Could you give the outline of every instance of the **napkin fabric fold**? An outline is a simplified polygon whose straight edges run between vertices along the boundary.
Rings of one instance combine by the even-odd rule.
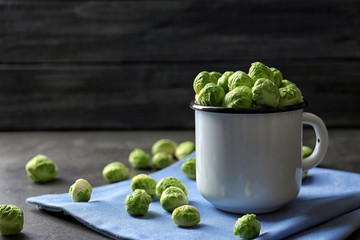
[[[201,196],[196,187],[196,181],[188,178],[181,172],[181,165],[188,157],[195,157],[195,152],[186,158],[166,168],[150,174],[155,180],[159,181],[164,177],[173,176],[182,181],[188,189],[189,204],[195,206],[201,213],[201,222],[193,228],[181,228],[173,223],[170,213],[162,209],[159,199],[154,197],[147,214],[141,217],[134,217],[128,214],[125,209],[125,196],[132,192],[129,180],[94,188],[89,202],[74,203],[68,193],[60,194],[51,194],[28,198],[26,202],[37,205],[41,209],[60,212],[70,215],[90,228],[114,239],[152,239],[156,240],[167,239],[235,239],[239,237],[233,235],[233,228],[235,221],[243,215],[229,213],[218,210]],[[257,215],[258,220],[263,224],[258,239],[318,239],[335,240],[344,239],[360,227],[360,174],[320,168],[315,168],[309,171],[308,177],[304,181],[298,197],[283,208],[275,212]]]

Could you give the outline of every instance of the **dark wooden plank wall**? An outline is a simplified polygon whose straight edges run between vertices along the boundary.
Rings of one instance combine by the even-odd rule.
[[[193,112],[189,107],[189,102],[193,98],[192,81],[199,71],[247,70],[253,61],[260,61],[280,69],[286,78],[296,83],[301,89],[309,104],[308,110],[322,117],[329,127],[360,127],[360,0],[288,1],[284,0],[234,1],[149,1],[13,1],[0,1],[0,130],[77,129],[139,129],[162,128],[192,128],[194,124]]]

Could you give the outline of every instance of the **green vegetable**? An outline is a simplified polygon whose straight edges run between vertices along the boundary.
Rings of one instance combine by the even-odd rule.
[[[35,182],[47,182],[51,180],[57,175],[58,171],[58,169],[54,162],[48,157],[44,155],[39,154],[33,158],[27,163],[25,168],[27,173],[28,177]]]
[[[253,104],[252,95],[252,91],[249,87],[245,86],[239,86],[241,87],[237,87],[230,91],[225,95],[224,101],[224,105],[225,107],[234,108],[250,108]]]
[[[240,86],[246,86],[250,88],[254,85],[254,80],[250,77],[245,72],[241,71],[237,71],[229,77],[228,82],[228,86],[230,91]]]
[[[149,206],[149,205],[152,201],[151,197],[145,190],[141,189],[137,189],[132,193],[128,194],[125,199],[125,207],[127,212],[131,215],[136,216],[140,216],[144,215],[148,212]]]
[[[209,72],[205,71],[201,72],[200,72],[196,77],[193,83],[193,88],[196,94],[199,94],[202,89],[203,89],[205,85],[209,83],[213,83],[216,84],[217,82],[217,81],[216,77],[212,76]]]
[[[157,183],[155,179],[145,174],[138,174],[131,179],[131,187],[134,192],[137,189],[142,189],[144,190],[152,197],[156,195],[156,185]]]
[[[69,193],[71,197],[74,202],[87,202],[90,200],[92,191],[92,187],[89,183],[89,182],[83,179],[77,179],[74,184],[70,186],[69,191]]]
[[[177,207],[172,213],[172,219],[176,225],[177,225],[181,227],[192,227],[196,225],[200,222],[200,213],[196,207],[189,205],[182,205],[184,206]]]
[[[139,148],[135,148],[129,155],[129,161],[133,169],[142,169],[147,168],[150,160],[150,158],[149,154],[148,154],[141,149]]]
[[[174,186],[180,188],[187,196],[188,192],[186,186],[179,180],[174,177],[166,177],[164,178],[163,178],[157,183],[156,188],[156,196],[160,199],[163,192],[166,188]]]
[[[157,141],[152,145],[152,153],[153,155],[159,152],[166,152],[172,155],[174,155],[177,147],[177,145],[174,141],[167,139],[161,139]]]
[[[308,157],[312,154],[313,151],[310,147],[306,146],[302,146],[302,158],[304,159]],[[306,178],[308,174],[308,171],[310,170],[307,170],[303,171],[302,175],[302,179]]]
[[[279,104],[280,95],[279,91],[275,83],[268,79],[264,78],[259,78],[255,83],[252,89],[252,97],[256,105],[261,106],[266,106],[275,107]]]
[[[223,88],[226,94],[229,91],[228,82],[229,77],[235,72],[229,71],[227,71],[223,73],[222,76],[218,79],[217,84],[219,86]]]
[[[198,100],[197,99],[198,104],[206,106],[222,106],[225,94],[225,92],[223,88],[219,86],[214,83],[207,83],[199,93]]]
[[[251,64],[248,75],[255,81],[261,78],[266,78],[274,82],[274,78],[273,73],[268,66],[260,62],[255,62]]]
[[[128,179],[129,175],[129,170],[123,163],[119,162],[114,162],[107,164],[104,168],[102,172],[103,177],[109,182],[111,183],[118,182],[123,180]]]
[[[24,217],[23,211],[18,207],[15,205],[0,205],[0,234],[6,236],[14,235],[19,233],[23,229]]]
[[[242,238],[246,240],[255,238],[259,236],[261,227],[261,223],[256,219],[256,215],[254,214],[246,214],[237,220],[234,226],[234,235],[239,235],[241,239]]]
[[[211,76],[215,78],[217,81],[222,75],[222,74],[218,72],[214,71],[213,71],[209,73],[210,75]]]
[[[177,187],[169,187],[165,189],[161,195],[160,202],[164,210],[171,212],[176,208],[183,205],[187,205],[189,203],[187,195],[181,189]]]
[[[289,87],[282,87],[284,88],[279,88],[280,99],[279,100],[278,106],[287,106],[296,104],[301,102],[301,95],[299,95],[299,93],[296,89]]]
[[[196,158],[193,157],[188,159],[182,164],[181,169],[184,174],[188,177],[192,179],[196,179]]]
[[[173,156],[170,154],[166,152],[159,152],[154,155],[153,154],[152,160],[152,164],[154,168],[158,169],[162,169],[169,166],[173,163],[174,163]]]
[[[176,149],[176,150],[175,154],[176,158],[180,160],[184,158],[194,151],[195,151],[195,143],[191,141],[187,141],[180,143]]]
[[[272,67],[272,68],[269,69],[272,71],[274,79],[274,82],[278,88],[279,86],[280,88],[281,82],[283,79],[282,73],[277,69]]]

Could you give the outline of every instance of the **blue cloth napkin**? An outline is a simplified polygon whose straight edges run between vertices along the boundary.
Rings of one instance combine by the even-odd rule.
[[[171,214],[162,209],[159,200],[155,197],[150,205],[148,213],[142,217],[134,217],[128,214],[125,210],[124,202],[126,195],[132,192],[129,180],[94,188],[90,201],[83,203],[74,203],[68,193],[46,195],[28,198],[27,202],[49,211],[63,212],[72,216],[90,228],[114,239],[152,239],[156,240],[167,239],[239,239],[233,235],[233,225],[242,214],[233,214],[224,212],[217,209],[203,198],[197,189],[195,181],[186,177],[181,171],[181,164],[189,157],[195,156],[195,152],[182,161],[177,162],[169,167],[150,174],[154,178],[158,181],[164,177],[173,176],[182,181],[188,188],[189,203],[197,208],[201,214],[201,222],[193,228],[181,228],[174,224],[171,218]],[[282,209],[272,213],[256,215],[262,224],[259,239],[280,239],[284,238],[299,239],[316,239],[337,240],[345,238],[360,227],[360,174],[319,168],[311,169],[308,176],[304,181],[298,197]]]

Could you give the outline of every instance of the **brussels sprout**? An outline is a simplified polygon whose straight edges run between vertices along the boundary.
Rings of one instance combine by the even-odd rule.
[[[186,186],[179,180],[173,177],[166,177],[164,178],[163,178],[157,183],[156,188],[156,196],[160,199],[163,192],[166,188],[174,186],[180,188],[187,196],[188,192]]]
[[[273,67],[269,69],[272,71],[274,79],[274,82],[278,88],[280,87],[281,83],[281,82],[283,79],[282,73],[277,69]]]
[[[174,155],[177,147],[177,144],[171,140],[167,139],[161,139],[157,141],[152,145],[152,154],[155,154],[159,152],[166,152],[172,155]]]
[[[200,105],[209,106],[221,106],[223,102],[225,94],[225,92],[223,88],[213,83],[209,83],[204,86],[204,87],[199,93],[198,102]]]
[[[211,76],[215,78],[217,81],[222,75],[222,74],[218,72],[214,71],[213,71],[209,73],[210,75]]]
[[[261,223],[256,219],[256,215],[254,214],[246,214],[237,220],[234,226],[234,235],[238,235],[241,237],[239,238],[247,239],[251,239],[255,238],[259,236],[261,227]]]
[[[235,72],[229,71],[227,71],[223,73],[222,76],[218,79],[217,84],[219,86],[223,88],[226,94],[229,91],[228,82],[229,77]]]
[[[158,169],[162,169],[169,166],[174,163],[174,160],[172,155],[166,152],[159,152],[154,155],[153,154],[152,160],[152,164],[154,168]]]
[[[278,89],[274,82],[268,79],[264,78],[259,78],[255,83],[252,89],[252,96],[254,101],[256,105],[261,106],[269,106],[273,107],[277,106],[280,98],[280,94]]]
[[[176,158],[180,160],[184,158],[194,151],[195,151],[195,146],[194,142],[190,141],[187,141],[180,143],[177,148],[175,154]]]
[[[131,187],[134,192],[137,189],[142,189],[144,190],[152,197],[156,195],[156,185],[157,183],[155,179],[145,174],[138,174],[131,179]]]
[[[118,182],[123,180],[128,179],[129,175],[129,170],[123,163],[119,162],[114,162],[107,164],[104,168],[102,172],[103,177],[109,182],[111,183]]]
[[[0,205],[0,234],[6,236],[14,235],[18,233],[23,229],[24,217],[23,212],[20,208],[15,205]]]
[[[198,104],[199,104],[199,95],[197,93],[195,96],[195,103]]]
[[[302,149],[302,158],[304,159],[308,157],[312,154],[313,150],[311,148],[307,146],[303,146]],[[307,170],[303,171],[302,175],[302,179],[306,178],[308,174],[308,171],[310,170]]]
[[[180,188],[176,187],[169,187],[165,189],[161,195],[160,202],[164,210],[171,212],[176,208],[180,206],[189,204],[188,198],[186,194]]]
[[[77,179],[74,184],[70,186],[69,191],[69,193],[71,197],[74,202],[87,202],[90,200],[92,191],[92,187],[89,183],[89,182],[83,179]]]
[[[148,212],[149,206],[152,201],[152,198],[145,190],[141,189],[137,189],[132,193],[128,194],[125,199],[125,207],[127,212],[131,215],[136,216],[140,216],[144,215]]]
[[[237,87],[230,91],[225,95],[224,101],[224,105],[225,107],[234,108],[250,108],[253,104],[252,96],[252,92],[250,88],[246,86],[239,86],[241,87]]]
[[[294,84],[288,80],[284,79],[281,81],[280,87],[283,88],[281,87],[286,87],[292,84]]]
[[[129,154],[129,161],[132,167],[132,168],[139,169],[147,168],[149,163],[150,158],[149,154],[145,153],[142,149],[136,148]]]
[[[299,95],[299,93],[296,89],[288,87],[282,87],[284,88],[279,88],[280,99],[279,100],[278,106],[287,106],[296,104],[300,102],[301,102],[301,95]]]
[[[202,89],[205,85],[209,83],[213,83],[215,84],[217,83],[217,79],[214,76],[210,75],[210,73],[206,71],[201,71],[196,77],[193,83],[193,88],[196,94],[199,94]]]
[[[274,78],[273,73],[268,66],[267,66],[260,62],[255,62],[251,64],[248,75],[255,81],[261,78],[266,78],[272,81],[274,81]]]
[[[35,182],[47,182],[51,180],[57,175],[58,171],[58,169],[54,162],[48,157],[44,155],[38,154],[27,163],[25,168],[27,173],[28,177]]]
[[[200,222],[200,213],[196,207],[189,205],[182,205],[184,206],[177,207],[172,213],[172,219],[175,224],[181,227],[192,227],[196,225]]]
[[[299,102],[297,103],[303,102],[303,97],[301,92],[299,88],[293,83],[288,80],[282,80],[281,83],[280,88],[285,88],[283,87],[295,89],[298,93],[299,97]]]
[[[188,177],[192,179],[196,179],[196,158],[193,157],[188,159],[182,164],[181,169],[184,174]]]
[[[254,85],[254,80],[250,77],[245,72],[241,71],[237,71],[229,77],[228,82],[228,86],[230,91],[240,86],[246,86],[250,88]]]
[[[172,219],[175,224],[181,227],[192,227],[196,225],[200,222],[200,213],[196,207],[189,205],[183,205],[181,206],[176,208],[172,213]]]

